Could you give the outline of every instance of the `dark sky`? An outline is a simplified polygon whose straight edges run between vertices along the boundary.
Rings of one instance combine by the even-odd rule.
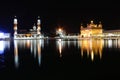
[[[32,1],[28,0],[21,1],[23,0],[11,0],[7,1],[5,0],[1,2],[0,3],[0,29],[4,29],[5,31],[12,32],[13,30],[13,19],[15,15],[17,16],[18,20],[18,28],[25,29],[25,28],[27,29],[32,28],[33,24],[36,23],[37,16],[40,16],[42,24],[41,23],[42,28],[42,32],[47,33],[53,34],[55,30],[58,26],[62,26],[68,33],[79,33],[80,24],[82,23],[85,25],[91,21],[89,20],[94,20],[95,23],[97,23],[100,21],[102,22],[104,30],[105,29],[120,29],[120,7],[118,2],[112,1],[106,1],[106,2],[99,0],[101,1],[96,0],[96,1],[89,0],[91,1],[86,0],[82,1],[82,0],[77,1],[73,0],[74,1],[62,0],[58,0],[54,1],[50,0],[34,0]]]

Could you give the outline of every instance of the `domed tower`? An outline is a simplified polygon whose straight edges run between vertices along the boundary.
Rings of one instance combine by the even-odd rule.
[[[101,28],[102,28],[102,25],[100,20],[98,27]]]
[[[41,27],[41,21],[39,16],[38,15],[37,26],[37,34],[42,34],[40,33]]]
[[[83,29],[83,24],[81,23],[80,29]]]
[[[17,34],[17,22],[18,24],[17,19],[15,15],[14,22],[14,35]]]

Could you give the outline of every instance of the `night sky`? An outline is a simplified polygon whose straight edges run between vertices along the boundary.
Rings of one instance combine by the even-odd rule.
[[[36,23],[37,18],[39,15],[41,19],[41,23],[42,33],[46,34],[54,34],[55,31],[58,26],[60,26],[64,28],[67,33],[79,33],[80,25],[81,23],[85,25],[85,26],[91,21],[89,20],[94,20],[95,23],[99,23],[99,21],[101,21],[103,25],[103,29],[120,29],[120,7],[118,2],[108,1],[105,2],[100,0],[101,1],[90,1],[86,0],[82,1],[83,0],[77,1],[59,0],[54,1],[50,0],[34,0],[32,1],[28,0],[21,1],[23,0],[11,0],[7,1],[5,0],[1,2],[0,3],[0,29],[6,31],[4,32],[8,32],[13,33],[13,20],[14,16],[17,16],[18,20],[18,29],[28,29],[32,28],[33,24]]]

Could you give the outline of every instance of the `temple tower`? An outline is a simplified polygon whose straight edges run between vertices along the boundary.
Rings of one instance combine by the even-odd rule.
[[[18,24],[17,19],[15,15],[14,22],[14,35],[17,34],[17,22]]]
[[[38,15],[37,26],[37,34],[41,34],[40,29],[41,31],[41,21],[39,16]]]

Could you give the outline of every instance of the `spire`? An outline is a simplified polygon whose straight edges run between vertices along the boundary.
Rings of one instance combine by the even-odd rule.
[[[14,23],[13,21],[14,25],[14,34],[17,34],[17,19],[15,15],[14,17]]]
[[[40,19],[40,16],[38,16],[38,19]]]
[[[41,23],[40,16],[38,16],[37,23],[37,34],[40,34],[41,27]]]
[[[40,25],[41,23],[40,16],[38,16],[37,23],[37,25]]]
[[[99,21],[99,23],[98,27],[102,27],[101,21]]]
[[[18,17],[16,16],[15,14],[14,18]]]
[[[33,29],[35,32],[36,28],[35,23],[34,22]]]
[[[93,20],[91,20],[91,24],[93,24]]]
[[[17,24],[17,18],[18,17],[14,16],[14,24]]]
[[[81,30],[83,28],[83,24],[81,22]]]

